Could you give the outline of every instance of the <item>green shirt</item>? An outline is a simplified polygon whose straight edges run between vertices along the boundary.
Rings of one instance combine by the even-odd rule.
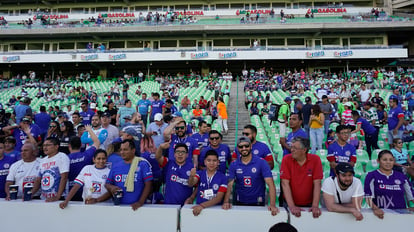
[[[287,119],[289,117],[289,113],[290,111],[289,106],[285,103],[283,104],[282,104],[279,110],[278,116],[278,120],[280,121],[284,120],[283,114],[284,116],[285,114]]]

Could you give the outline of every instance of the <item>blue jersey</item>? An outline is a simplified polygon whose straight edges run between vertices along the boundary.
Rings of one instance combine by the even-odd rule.
[[[71,187],[73,186],[73,182],[79,174],[80,172],[85,166],[93,164],[93,157],[96,150],[97,149],[93,146],[90,148],[83,152],[77,152],[68,154],[70,162],[68,178],[70,188]]]
[[[238,159],[232,163],[229,168],[229,180],[235,180],[236,185],[235,189],[236,193],[236,201],[246,204],[263,204],[265,201],[265,178],[272,178],[272,174],[269,166],[267,162],[257,156],[252,155],[252,160],[247,164],[243,164],[240,159]]]
[[[299,137],[308,138],[307,134],[304,130],[300,128],[300,129],[295,132],[290,132],[287,137],[286,140],[287,145],[290,146],[291,146],[291,142],[294,138]],[[283,155],[286,155],[290,153],[287,149],[283,149]]]
[[[5,188],[6,178],[9,173],[10,166],[15,162],[16,162],[16,159],[12,157],[7,156],[3,156],[3,157],[0,161],[0,198],[4,198],[6,197]]]
[[[348,143],[346,143],[343,147],[341,146],[336,142],[335,142],[330,145],[329,144],[328,150],[327,159],[329,162],[333,162],[337,163],[342,162],[348,163],[352,162],[356,163],[357,158],[356,155],[356,150],[354,146]],[[335,177],[335,172],[331,167],[331,171],[330,175]]]
[[[16,140],[16,144],[14,149],[18,151],[21,151],[21,148],[28,138],[28,137],[25,132],[18,128],[13,130],[13,136]],[[30,127],[30,132],[34,139],[38,141],[40,138],[40,136],[41,132],[39,127],[35,124],[31,124]]]
[[[152,181],[153,177],[151,169],[151,166],[147,160],[144,159],[139,162],[135,173],[134,188],[134,192],[127,192],[124,186],[127,179],[128,173],[131,165],[124,162],[121,162],[114,165],[109,173],[106,183],[114,185],[122,189],[123,191],[123,196],[121,199],[121,204],[131,204],[137,202],[140,198],[142,194],[143,190],[145,186],[145,182]]]
[[[147,115],[148,113],[149,106],[151,105],[151,101],[150,101],[147,99],[144,100],[142,99],[137,102],[138,110],[141,115]]]
[[[82,118],[83,121],[82,122],[83,125],[90,125],[91,123],[92,118],[95,114],[95,112],[89,109],[85,112],[86,111],[82,111],[79,113]]]
[[[163,168],[165,180],[165,204],[178,204],[183,205],[186,199],[191,196],[192,192],[193,192],[193,188],[188,186],[188,181],[190,174],[191,169],[195,166],[190,162],[186,162],[183,166],[178,165],[175,161],[169,160]]]
[[[399,118],[404,117],[404,114],[401,108],[399,107],[394,107],[396,108],[391,108],[388,113],[388,129],[391,130],[392,130],[397,127],[397,126],[399,122]],[[402,125],[399,129],[399,130],[403,130]]]
[[[153,101],[151,105],[152,110],[151,112],[151,116],[153,116],[157,113],[162,113],[162,108],[164,104],[164,102],[160,100],[156,100],[158,101]]]
[[[357,125],[361,125],[361,129],[364,131],[365,135],[374,135],[376,132],[376,128],[369,123],[366,119],[360,117],[357,121]]]
[[[119,155],[121,154],[113,153],[112,154],[108,156],[107,163],[108,168],[110,168],[110,169],[119,162],[123,162],[123,160],[121,156]]]
[[[227,190],[227,178],[224,174],[220,172],[216,172],[211,178],[208,178],[206,169],[202,171],[198,171],[196,175],[196,177],[198,180],[198,191],[196,199],[196,204],[200,204],[204,202],[208,201],[216,197],[218,192],[222,192],[225,194]],[[220,204],[222,203],[217,203]]]
[[[17,160],[20,160],[21,158],[21,153],[19,152],[20,151],[14,150],[8,153],[4,152],[4,155],[7,156],[14,158]]]
[[[198,148],[202,149],[203,148],[207,147],[209,144],[209,135],[210,134],[206,133],[203,135],[199,134],[201,133],[196,133],[191,136],[192,140],[193,139],[197,142],[198,146]]]
[[[224,174],[226,173],[227,168],[227,164],[230,164],[231,162],[231,155],[229,146],[225,144],[219,144],[219,147],[215,149],[210,146],[207,147],[202,150],[199,159],[199,164],[204,167],[204,161],[206,153],[210,150],[214,150],[217,152],[219,161],[220,162],[219,164],[218,171]]]
[[[183,143],[187,145],[188,149],[188,154],[187,161],[191,163],[193,163],[192,160],[192,156],[195,155],[199,155],[200,150],[197,147],[197,143],[195,140],[188,136],[183,137],[185,138],[180,138],[176,135],[174,133],[171,137],[171,144],[169,148],[169,154],[168,159],[172,161],[176,160],[175,159],[174,155],[174,151],[175,145],[179,143]]]
[[[155,158],[155,154],[153,152],[152,154],[148,152],[145,152],[141,154],[141,157],[146,159],[150,164],[153,175],[154,180],[160,180],[162,175],[162,171],[160,167],[159,166],[158,162]]]

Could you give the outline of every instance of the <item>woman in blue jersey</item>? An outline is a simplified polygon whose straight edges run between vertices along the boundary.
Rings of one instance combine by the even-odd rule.
[[[85,204],[94,204],[99,202],[103,202],[109,199],[111,195],[105,187],[105,183],[109,173],[110,169],[106,167],[107,155],[106,150],[98,149],[95,153],[93,159],[94,165],[88,165],[83,168],[80,173],[75,180],[74,185],[66,198],[64,202],[60,203],[59,206],[62,209],[66,208],[69,202],[79,189],[83,186],[83,192],[82,196]]]
[[[414,203],[414,192],[407,178],[403,173],[393,170],[395,162],[395,158],[389,150],[384,150],[379,153],[378,157],[379,169],[368,173],[365,180],[364,189],[368,204],[372,209],[374,214],[381,219],[384,217],[384,211],[381,209],[403,209],[407,208],[407,203],[405,199]],[[409,208],[409,210],[414,211],[413,207]]]
[[[214,205],[221,204],[225,194],[227,190],[227,177],[222,173],[217,171],[219,163],[218,155],[215,150],[209,150],[205,156],[204,163],[207,169],[199,171],[196,171],[196,168],[191,169],[188,185],[191,186],[198,186],[197,189],[190,198],[189,201],[193,201],[196,196],[196,205],[192,207],[194,216],[198,216],[203,209]]]

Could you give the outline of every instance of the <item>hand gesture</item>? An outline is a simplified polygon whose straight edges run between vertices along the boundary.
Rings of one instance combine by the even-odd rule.
[[[197,168],[196,170],[196,166],[194,163],[194,167],[191,169],[190,174],[191,177],[194,177],[196,174]]]
[[[165,142],[160,145],[160,148],[163,149],[168,149],[170,146],[171,141],[167,141],[169,142]]]
[[[90,133],[93,132],[92,127],[91,125],[86,125],[85,128],[86,131]]]

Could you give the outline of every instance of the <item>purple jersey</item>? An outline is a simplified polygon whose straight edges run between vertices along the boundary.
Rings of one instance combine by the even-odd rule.
[[[151,109],[152,109],[151,114],[152,118],[156,113],[162,113],[162,108],[164,104],[164,102],[160,100],[156,100],[158,101],[153,101],[151,105]]]
[[[252,160],[247,164],[243,164],[240,159],[238,159],[232,163],[229,168],[229,180],[235,180],[236,186],[235,190],[237,195],[236,200],[244,204],[263,204],[265,201],[265,178],[272,178],[272,174],[269,166],[267,162],[257,156],[252,155]]]
[[[188,136],[183,137],[185,138],[180,138],[176,135],[174,133],[171,137],[171,144],[169,148],[169,154],[168,159],[172,161],[176,160],[175,159],[174,154],[174,149],[176,144],[183,143],[187,145],[188,149],[188,154],[187,161],[191,163],[192,163],[192,157],[195,153],[197,155],[199,154],[199,150],[197,147],[197,143],[195,140]]]
[[[379,171],[380,170],[376,170],[368,173],[365,180],[364,188],[365,196],[373,198],[373,202],[380,208],[387,209],[403,209],[407,208],[405,197],[405,195],[408,201],[409,201],[414,199],[414,193],[412,188],[406,176],[402,172],[395,171],[389,176],[387,176]]]
[[[6,178],[9,173],[9,169],[11,165],[15,162],[16,162],[16,159],[12,157],[7,156],[3,156],[3,157],[0,161],[0,198],[4,198],[6,197],[5,188]]]
[[[210,134],[206,133],[203,135],[199,134],[201,133],[196,133],[191,136],[192,140],[193,139],[197,142],[198,148],[202,149],[203,148],[207,147],[209,144],[209,135]]]
[[[229,146],[225,144],[219,144],[219,148],[215,149],[210,146],[207,147],[202,150],[199,159],[199,164],[205,168],[204,161],[206,153],[210,150],[214,150],[217,152],[219,161],[220,162],[219,164],[218,171],[219,171],[224,174],[226,173],[227,168],[227,164],[230,164],[231,162],[231,155]]]
[[[170,160],[166,165],[163,170],[165,174],[165,204],[178,204],[183,205],[186,199],[191,196],[192,192],[193,192],[193,188],[188,186],[188,181],[190,174],[191,169],[194,167],[192,162],[186,162],[183,166],[177,165],[175,161]]]
[[[210,178],[208,178],[206,169],[202,171],[198,171],[196,175],[196,177],[198,180],[198,191],[196,200],[196,204],[200,204],[202,203],[210,200],[217,196],[217,193],[220,192],[226,193],[227,189],[227,178],[223,173],[217,172]]]
[[[122,189],[123,191],[123,196],[121,199],[121,204],[131,204],[137,202],[140,198],[142,193],[145,186],[145,182],[152,181],[153,177],[151,169],[151,166],[147,160],[143,159],[139,162],[135,173],[134,188],[134,192],[127,192],[126,189],[125,184],[131,164],[130,163],[120,162],[114,165],[111,170],[108,176],[106,183],[114,185]]]

